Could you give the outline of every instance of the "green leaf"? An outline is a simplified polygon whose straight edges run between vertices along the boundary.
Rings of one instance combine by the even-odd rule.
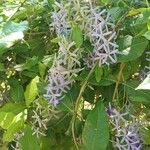
[[[19,139],[19,144],[20,142],[21,148],[23,150],[40,150],[40,146],[38,140],[35,135],[32,135],[33,131],[32,132],[31,127],[27,126],[26,127],[24,130],[24,136]]]
[[[141,25],[146,24],[149,20],[150,12],[150,8],[146,9],[141,13],[141,16],[140,14],[135,23],[135,25]]]
[[[26,21],[22,21],[24,22],[16,23],[11,21],[9,22],[4,23],[0,29],[0,55],[2,55],[5,51],[4,49],[11,47],[14,43],[15,41],[23,39],[24,36],[23,31],[27,30],[28,26],[28,22]]]
[[[46,67],[43,63],[39,62],[39,72],[42,78],[45,74],[46,68]]]
[[[143,130],[142,128],[142,133],[143,137],[144,141],[143,139],[144,144],[149,145],[150,143],[150,130],[148,128],[144,128]]]
[[[84,52],[87,53],[85,54],[90,53],[92,52],[94,48],[91,44],[90,41],[86,40],[83,42]]]
[[[125,62],[131,61],[136,59],[140,57],[146,48],[149,42],[146,38],[142,37],[134,37],[132,40],[131,46],[127,47],[126,49],[122,49],[122,55],[120,55],[120,58],[119,56],[118,61]]]
[[[120,19],[125,12],[125,8],[121,7],[112,7],[109,11],[109,12],[111,15],[111,19],[113,22],[117,22],[118,20],[119,19]]]
[[[2,107],[0,108],[0,112],[4,112],[9,113],[10,112],[16,115],[25,109],[25,105],[23,104],[12,103],[8,103],[6,104]]]
[[[141,89],[150,90],[150,75],[148,75],[144,80],[136,89],[136,90]]]
[[[38,57],[36,56],[31,57],[33,58],[28,58],[25,64],[25,68],[28,69],[29,69],[37,64],[38,64]]]
[[[109,127],[107,115],[105,111],[105,109],[104,105],[102,101],[99,101],[96,106],[89,114],[86,121],[84,126],[82,138],[83,140],[83,149],[88,150],[106,150],[107,146],[109,142]]]
[[[38,83],[39,82],[39,78],[37,75],[35,78],[31,80],[31,82],[27,85],[26,90],[24,94],[25,98],[25,102],[27,107],[31,104],[38,94],[37,82]]]
[[[5,104],[1,109],[0,107],[0,126],[4,129],[6,129],[5,133],[3,135],[3,140],[6,141],[11,141],[14,137],[16,132],[17,132],[24,127],[24,123],[27,117],[26,114],[27,114],[25,109],[25,105],[22,104],[9,103]]]
[[[148,90],[135,90],[138,85],[139,85],[139,81],[135,80],[129,80],[131,81],[127,82],[126,86],[127,90],[127,92],[129,100],[136,102],[146,103],[150,103],[150,91]]]
[[[95,77],[97,82],[99,82],[101,80],[103,73],[103,68],[97,64],[96,68],[95,69]]]
[[[146,39],[150,40],[150,31],[148,31],[143,35]]]
[[[5,71],[5,68],[3,63],[0,63],[0,71]]]
[[[11,89],[10,87],[10,95],[13,101],[18,102],[22,102],[24,99],[24,91],[22,86],[17,79],[10,79],[9,81]]]
[[[27,21],[23,21],[19,23],[16,23],[12,21],[8,22],[4,23],[4,24],[1,30],[1,35],[0,33],[1,37],[3,35],[8,35],[14,32],[22,32],[28,29],[28,22]]]
[[[127,15],[128,16],[132,16],[136,15],[140,13],[143,13],[145,11],[149,11],[150,9],[150,8],[140,8],[138,9],[134,9],[129,11]]]
[[[108,4],[110,0],[102,0],[100,1],[106,5]]]
[[[72,28],[72,39],[76,44],[77,47],[80,47],[83,43],[83,34],[81,30],[78,25],[74,24]]]
[[[25,107],[26,106],[22,104],[8,103],[6,104],[1,108],[0,109],[0,126],[5,129],[8,129],[11,124],[16,116],[23,111],[24,111]]]
[[[23,112],[20,113],[16,116],[14,117],[12,122],[7,129],[8,130],[4,133],[3,138],[4,141],[9,141],[9,142],[13,140],[15,136],[15,134],[19,131],[24,128],[24,125],[26,117],[25,115],[27,115]]]
[[[79,84],[75,83],[77,84],[74,84],[70,90],[65,94],[63,99],[61,103],[57,106],[58,109],[64,111],[72,112],[74,105],[74,103],[78,96],[80,88]]]
[[[50,8],[51,10],[53,8],[54,0],[47,0],[48,4],[48,5]]]

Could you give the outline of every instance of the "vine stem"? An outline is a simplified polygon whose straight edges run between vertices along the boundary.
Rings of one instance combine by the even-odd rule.
[[[73,140],[77,150],[79,150],[79,148],[76,140],[75,131],[75,126],[76,118],[78,114],[77,115],[78,109],[82,95],[88,83],[88,81],[94,71],[95,68],[97,64],[96,62],[95,64],[91,70],[90,71],[88,75],[82,85],[78,96],[76,100],[74,112],[72,120],[72,129],[71,127],[72,132]]]
[[[123,64],[122,62],[120,66],[120,71],[119,71],[117,80],[115,88],[113,95],[113,97],[112,101],[114,101],[116,96],[117,90],[122,76],[122,72],[125,66],[124,62]]]

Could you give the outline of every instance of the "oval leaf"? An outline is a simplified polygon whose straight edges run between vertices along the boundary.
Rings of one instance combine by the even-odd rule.
[[[127,48],[123,50],[122,51],[123,54],[118,58],[118,61],[122,62],[126,62],[134,60],[140,57],[146,48],[149,42],[146,38],[142,37],[134,37],[132,40],[131,46],[130,46]]]
[[[76,44],[77,47],[80,47],[82,45],[83,41],[83,35],[81,30],[77,25],[73,25],[72,34],[72,39]]]
[[[32,134],[33,132],[29,126],[27,126],[24,130],[24,136],[20,138],[19,142],[21,146],[22,150],[40,150],[40,146],[38,140],[35,135]]]
[[[29,106],[31,104],[38,94],[37,82],[38,83],[39,82],[39,78],[37,75],[35,78],[31,80],[31,82],[27,85],[25,93],[24,92],[25,98],[26,106]]]
[[[86,150],[106,150],[109,140],[109,127],[108,123],[107,114],[106,114],[104,105],[102,101],[100,101],[96,106],[89,114],[85,123],[84,129],[83,132],[83,137],[82,135],[83,141],[83,149]]]

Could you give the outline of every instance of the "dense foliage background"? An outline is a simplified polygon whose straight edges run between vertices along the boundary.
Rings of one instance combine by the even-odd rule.
[[[115,42],[118,47],[118,51],[115,55],[117,60],[111,63],[110,60],[105,63],[93,62],[95,64],[91,66],[86,65],[85,58],[91,54],[93,50],[92,35],[85,34],[88,28],[84,28],[84,17],[81,15],[89,4],[88,0],[79,0],[62,1],[58,0],[56,5],[55,0],[1,0],[0,3],[0,107],[0,150],[13,149],[20,150],[71,150],[75,149],[96,150],[107,150],[120,149],[137,150],[141,149],[146,150],[150,150],[150,57],[150,5],[148,0],[97,0],[90,2],[94,7],[98,6],[98,12],[105,9],[111,16],[112,23],[114,24],[112,31],[116,33]],[[53,75],[54,79],[50,79],[54,62],[56,62],[60,54],[61,43],[70,53],[71,58],[75,57],[73,64],[74,72],[69,79],[73,80],[64,92],[61,100],[51,101],[51,95],[45,95],[46,91],[59,73]],[[62,6],[69,11],[70,27],[61,26],[56,30],[57,25],[54,17]],[[69,63],[64,65],[70,67],[72,61],[66,58]],[[69,49],[66,45],[72,43]],[[89,20],[86,17],[85,23]],[[59,3],[63,5],[58,7]],[[129,134],[133,132],[132,137]],[[138,143],[135,142],[138,137]],[[107,19],[104,15],[103,19]],[[75,61],[78,65],[74,65]],[[75,52],[78,52],[77,57]],[[88,13],[89,15],[92,8]],[[66,33],[71,35],[65,35]]]

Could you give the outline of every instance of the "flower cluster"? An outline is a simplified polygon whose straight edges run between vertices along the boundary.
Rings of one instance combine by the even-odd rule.
[[[32,123],[33,136],[35,134],[37,137],[38,139],[40,135],[44,136],[46,135],[42,132],[44,131],[40,131],[44,129],[45,130],[47,130],[46,123],[47,125],[48,119],[46,118],[41,117],[41,115],[40,115],[35,111],[33,109]]]
[[[120,113],[110,105],[109,106],[107,109],[107,112],[110,118],[110,121],[113,127],[112,131],[115,132],[115,140],[113,141],[114,147],[116,147],[120,150],[141,150],[142,146],[141,141],[141,137],[139,133],[139,123],[133,121],[131,122],[128,121],[124,118],[126,117],[128,113]]]
[[[114,30],[114,24],[112,23],[110,18],[111,18],[110,14],[105,10],[102,10],[98,7],[92,8],[92,5],[90,11],[88,14],[88,18],[85,25],[85,31],[86,35],[90,40],[91,43],[94,48],[92,53],[88,55],[89,56],[85,59],[85,63],[90,67],[92,67],[95,62],[98,61],[99,65],[103,64],[116,63],[117,60],[116,55],[118,46],[115,42],[116,37],[116,33]]]
[[[52,18],[53,22],[50,25],[50,29],[51,31],[55,31],[57,35],[61,36],[62,35],[66,35],[70,34],[70,28],[71,30],[70,24],[67,18],[68,16],[67,10],[66,9],[62,3],[55,2],[55,4],[53,6],[54,11],[52,13]]]
[[[32,125],[33,135],[36,135],[37,139],[38,138],[41,136],[45,136],[45,130],[47,130],[47,125],[51,118],[55,117],[55,116],[58,112],[53,110],[48,104],[47,106],[47,103],[44,104],[38,99],[34,101],[34,105],[36,109],[34,110],[32,110],[32,117],[31,121],[30,121]]]
[[[53,66],[49,69],[47,78],[48,82],[48,86],[46,88],[46,94],[44,94],[44,97],[49,100],[49,103],[55,106],[63,99],[63,94],[67,92],[70,88],[70,85],[74,82],[74,78],[82,69],[80,62],[80,60],[82,57],[81,53],[81,49],[75,47],[75,43],[70,39],[71,35],[71,22],[75,21],[80,24],[80,28],[85,32],[85,36],[90,39],[90,41],[94,48],[92,53],[87,56],[84,60],[85,64],[89,67],[94,67],[95,62],[99,61],[99,65],[103,64],[116,63],[117,59],[115,54],[119,51],[117,49],[118,45],[115,42],[116,37],[116,33],[114,30],[114,24],[110,20],[110,15],[106,10],[102,10],[98,7],[92,7],[91,3],[86,2],[84,6],[80,6],[80,4],[73,1],[63,3],[63,1],[60,3],[55,2],[53,6],[54,10],[52,14],[52,22],[50,26],[51,30],[55,31],[57,36],[59,49],[57,55],[54,60]],[[75,7],[73,5],[77,6],[71,10],[67,8],[70,6]]]
[[[55,58],[53,66],[49,69],[47,78],[48,82],[48,84],[46,88],[46,94],[44,94],[44,97],[49,100],[49,103],[55,106],[58,104],[63,97],[63,93],[65,93],[70,89],[70,85],[74,82],[74,79],[73,79],[81,69],[79,68],[78,70],[77,66],[80,66],[80,62],[79,61],[81,54],[81,50],[77,49],[74,48],[74,42],[69,43],[66,38],[63,37],[59,43],[58,42],[59,46],[58,56]]]
[[[67,92],[70,88],[70,86],[74,81],[73,77],[74,78],[81,69],[78,67],[80,67],[80,63],[79,59],[81,58],[81,50],[77,48],[75,48],[75,43],[70,40],[69,38],[71,34],[71,25],[69,19],[69,14],[67,8],[67,6],[71,4],[70,3],[66,4],[63,4],[63,2],[59,3],[55,2],[53,6],[54,10],[52,13],[52,23],[50,24],[51,30],[55,31],[59,40],[58,43],[59,49],[57,55],[54,60],[53,65],[49,70],[48,73],[47,78],[48,84],[46,88],[46,94],[44,94],[44,98],[48,99],[49,103],[55,106],[63,99],[63,94]]]

